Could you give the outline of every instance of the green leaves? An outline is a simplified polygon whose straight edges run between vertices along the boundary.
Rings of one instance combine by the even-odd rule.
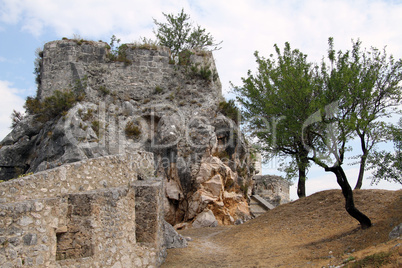
[[[176,16],[172,14],[167,14],[163,13],[167,22],[165,24],[154,19],[154,22],[156,26],[156,30],[154,32],[160,45],[165,46],[171,49],[172,56],[172,60],[177,61],[180,52],[191,49],[202,50],[206,49],[213,50],[217,50],[221,48],[219,46],[223,41],[216,43],[212,35],[198,25],[195,27],[189,22],[190,16],[184,12],[183,8],[180,13]]]

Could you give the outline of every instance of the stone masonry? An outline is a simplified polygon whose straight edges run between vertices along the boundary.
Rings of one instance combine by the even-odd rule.
[[[289,191],[289,182],[284,179],[280,176],[270,175],[257,175],[253,177],[254,184],[253,189],[253,194],[258,195],[267,201],[275,207],[282,204],[290,202]]]
[[[145,152],[139,152],[128,155],[119,155],[97,158],[70,164],[22,178],[0,183],[0,267],[20,267],[26,265],[33,267],[156,267],[162,263],[166,255],[166,250],[163,238],[163,181],[151,178],[153,170],[153,155]],[[136,180],[140,173],[143,180]]]

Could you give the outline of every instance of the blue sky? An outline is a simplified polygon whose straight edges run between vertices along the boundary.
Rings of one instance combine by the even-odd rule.
[[[142,37],[152,38],[153,18],[163,21],[162,13],[177,13],[183,8],[190,14],[192,21],[206,28],[218,40],[223,40],[222,49],[214,54],[224,93],[227,98],[231,98],[229,82],[240,85],[240,78],[255,67],[253,54],[256,49],[266,56],[274,52],[273,46],[276,42],[281,48],[287,40],[292,46],[307,54],[309,59],[318,62],[326,54],[328,37],[334,37],[336,49],[350,49],[352,40],[360,38],[364,47],[373,46],[379,48],[387,47],[387,52],[398,58],[402,58],[402,33],[400,29],[402,22],[402,1],[348,0],[331,1],[317,0],[291,1],[271,0],[235,0],[231,1],[215,0],[192,1],[178,0],[150,0],[146,1],[126,0],[0,0],[0,140],[9,133],[10,115],[13,109],[23,111],[22,106],[27,96],[36,94],[36,87],[33,72],[33,64],[35,57],[35,50],[46,42],[76,35],[86,39],[109,41],[113,33],[125,42],[133,42]],[[338,187],[332,175],[323,173],[319,168],[312,168],[307,186],[308,194],[318,190]],[[383,183],[377,187],[392,189],[400,189],[400,185]],[[264,173],[275,173],[276,163],[264,167]],[[348,168],[351,177],[355,177],[357,166]],[[369,181],[363,183],[368,187]],[[293,198],[295,190],[291,189]]]

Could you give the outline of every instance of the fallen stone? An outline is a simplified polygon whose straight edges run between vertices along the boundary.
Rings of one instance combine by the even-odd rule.
[[[194,228],[209,227],[214,227],[218,226],[218,223],[212,211],[210,210],[206,210],[199,214],[198,215],[195,219],[192,225]]]
[[[183,248],[188,246],[187,240],[181,235],[176,232],[172,225],[163,220],[164,228],[164,236],[165,244],[167,249],[174,248]]]

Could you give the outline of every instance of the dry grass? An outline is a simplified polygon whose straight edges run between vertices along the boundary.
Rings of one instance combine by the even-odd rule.
[[[402,251],[401,240],[394,240],[388,241],[388,234],[396,225],[402,222],[402,190],[397,191],[375,190],[363,190],[355,191],[355,205],[372,220],[373,226],[365,231],[360,228],[358,222],[348,215],[344,208],[344,201],[340,190],[330,190],[321,192],[300,200],[279,207],[261,216],[242,225],[211,228],[182,230],[181,234],[192,238],[188,248],[168,250],[168,257],[163,267],[338,267],[345,264],[351,267],[368,256],[378,253],[374,258],[385,258],[385,263],[380,266],[365,266],[361,263],[355,267],[402,267]]]

